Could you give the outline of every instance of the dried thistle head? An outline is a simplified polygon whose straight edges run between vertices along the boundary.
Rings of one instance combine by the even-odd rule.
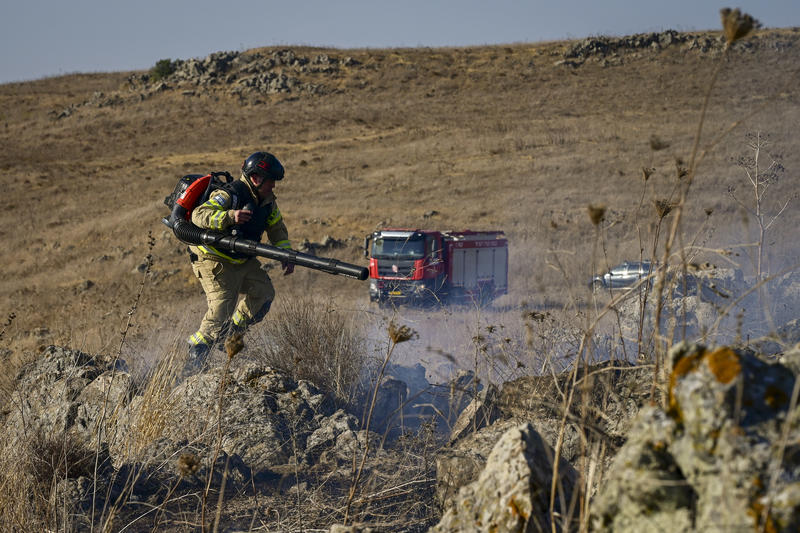
[[[239,332],[233,334],[226,339],[224,345],[227,354],[229,359],[231,359],[238,353],[242,350],[244,346],[243,339],[243,333]]]
[[[666,199],[657,199],[652,201],[657,215],[661,220],[670,213],[674,206]]]
[[[182,453],[177,460],[177,465],[179,473],[182,477],[185,477],[193,475],[200,469],[200,459],[195,455],[191,453]]]
[[[394,344],[398,344],[409,340],[416,336],[416,332],[407,326],[397,326],[392,320],[388,327],[388,333],[389,337]]]
[[[745,37],[755,29],[761,27],[761,23],[746,13],[741,13],[738,8],[732,10],[729,8],[724,8],[720,10],[721,20],[726,41],[726,48],[736,41]]]
[[[592,224],[596,226],[600,224],[604,219],[606,211],[606,205],[592,205],[590,204],[587,208],[588,214]]]
[[[655,173],[656,169],[651,167],[642,167],[642,173],[643,181],[647,182],[649,178]]]

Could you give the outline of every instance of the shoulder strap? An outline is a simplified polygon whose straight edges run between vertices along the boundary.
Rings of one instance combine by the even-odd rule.
[[[205,202],[211,197],[211,193],[215,190],[224,188],[233,182],[233,177],[226,171],[219,172],[212,172],[207,175],[211,178],[208,182],[206,189],[197,205]],[[221,178],[224,178],[224,183]]]
[[[240,209],[245,205],[246,205],[251,198],[251,194],[247,185],[240,180],[234,180],[233,182],[227,183],[224,187],[232,196],[232,209]]]

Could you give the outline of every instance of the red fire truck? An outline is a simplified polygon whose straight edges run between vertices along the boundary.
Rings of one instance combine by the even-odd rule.
[[[369,289],[370,300],[378,303],[404,304],[488,302],[508,291],[508,243],[503,231],[440,231],[413,229],[390,229],[374,231],[364,239],[364,253],[369,259],[370,284]]]

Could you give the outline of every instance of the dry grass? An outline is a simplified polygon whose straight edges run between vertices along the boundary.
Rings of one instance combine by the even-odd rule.
[[[368,350],[364,331],[358,321],[363,317],[341,308],[333,301],[310,297],[280,301],[275,312],[276,318],[269,316],[263,327],[255,328],[251,335],[251,351],[261,364],[288,372],[294,380],[308,380],[331,396],[338,403],[344,405],[352,402],[364,392],[363,388],[373,356]]]

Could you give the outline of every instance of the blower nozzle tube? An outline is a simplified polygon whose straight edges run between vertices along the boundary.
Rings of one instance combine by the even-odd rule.
[[[341,275],[360,280],[365,280],[370,276],[367,268],[340,261],[332,258],[318,257],[293,250],[280,248],[235,236],[213,231],[205,230],[182,218],[171,217],[162,221],[171,228],[178,239],[188,244],[197,245],[207,245],[249,255],[262,257],[290,263],[335,275]]]

